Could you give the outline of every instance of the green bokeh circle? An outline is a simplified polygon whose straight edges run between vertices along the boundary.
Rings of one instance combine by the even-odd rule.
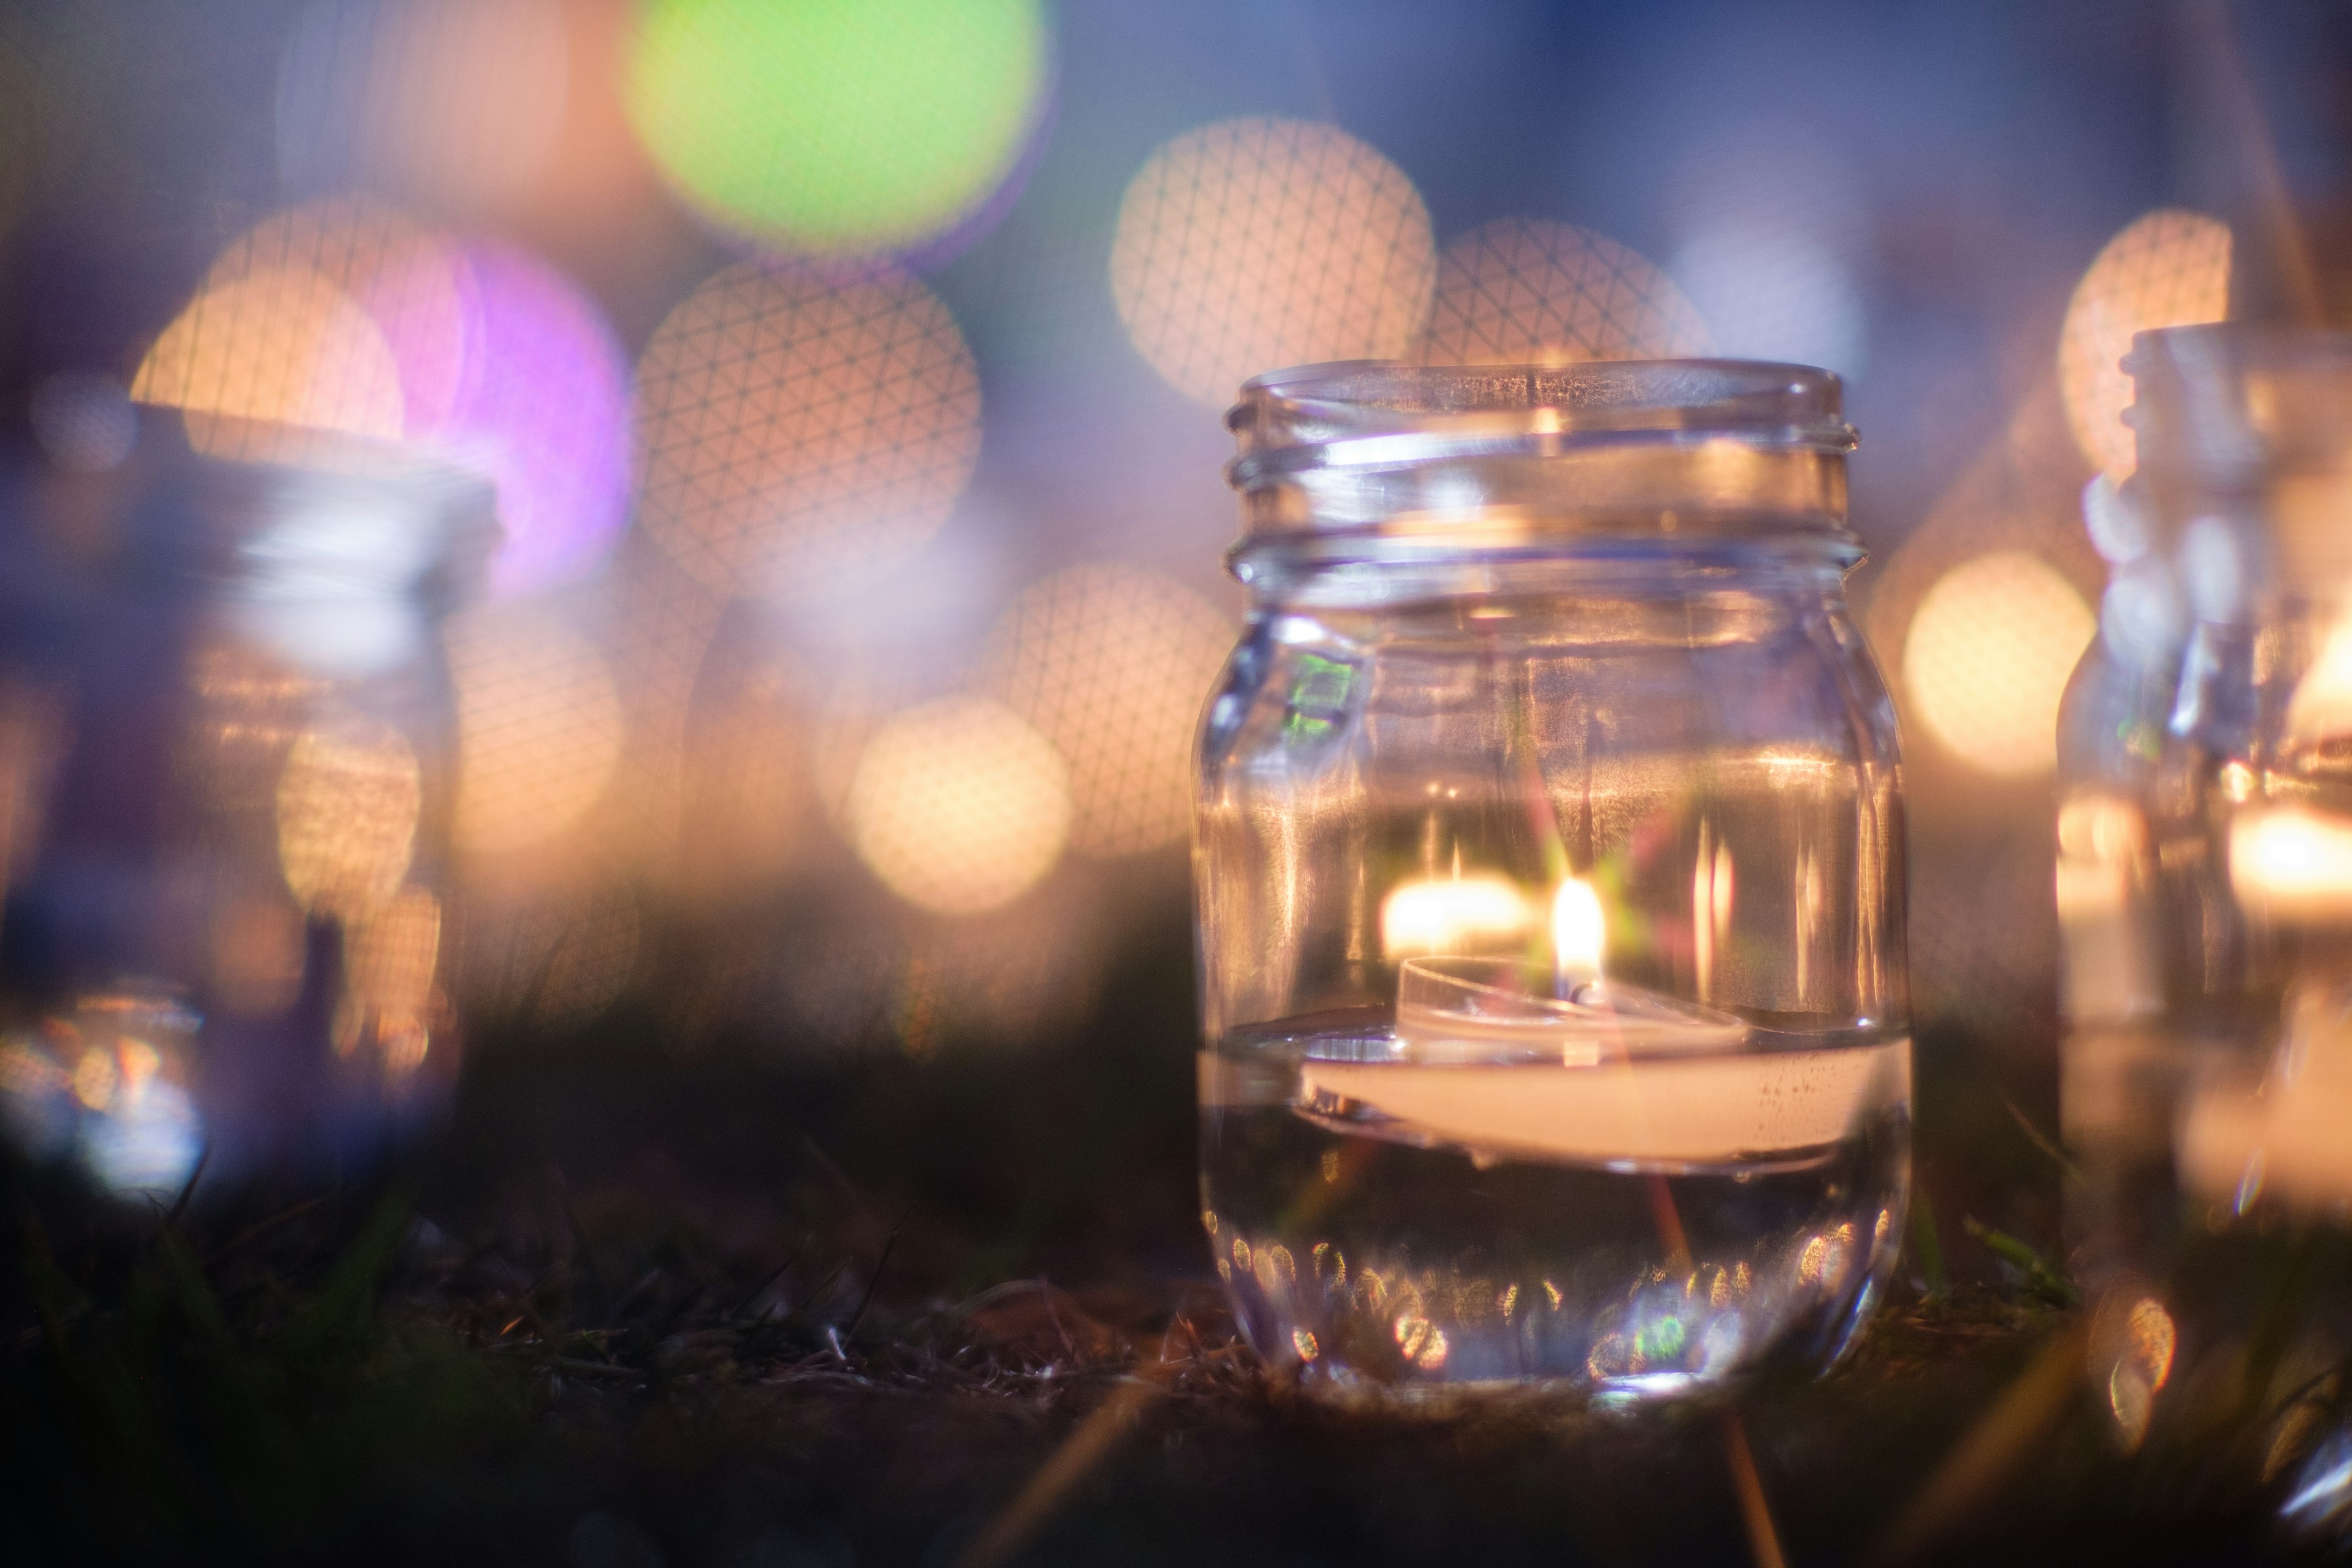
[[[978,207],[1012,171],[1034,122],[1048,72],[1048,32],[1038,0],[645,0],[628,59],[627,110],[638,135],[667,176],[697,207],[719,223],[797,251],[835,252],[903,248],[944,230]]]

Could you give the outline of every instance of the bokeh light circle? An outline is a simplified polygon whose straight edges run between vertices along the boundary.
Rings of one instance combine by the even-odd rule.
[[[1939,578],[1918,604],[1905,640],[1902,668],[1911,711],[1948,752],[1975,769],[1996,776],[2021,777],[2047,773],[2056,763],[2056,715],[2067,683],[2097,624],[2079,593],[2053,565],[2024,551],[1995,551],[1960,563]]]
[[[1071,846],[1087,854],[1115,855],[1156,847],[1183,836],[1190,824],[1193,745],[1199,712],[1234,639],[1231,622],[1217,608],[1176,581],[1132,565],[1091,564],[1058,572],[1026,589],[998,624],[988,658],[990,688],[1053,742],[1068,770],[1072,805]]]
[[[627,113],[640,139],[670,181],[708,217],[772,245],[806,253],[900,249],[956,225],[1012,174],[1037,121],[1049,75],[1048,29],[1037,0],[647,0],[629,50],[625,88]]]
[[[1592,360],[1678,357],[1705,353],[1710,345],[1706,323],[1667,275],[1639,254],[1598,233],[1560,222],[1507,217],[1476,228],[1449,243],[1440,257],[1423,359],[1440,364],[1523,363],[1557,364]]]
[[[635,398],[641,520],[649,535],[698,583],[718,594],[789,595],[836,586],[892,566],[939,529],[970,479],[980,444],[980,387],[973,356],[946,307],[918,280],[890,273],[836,282],[743,266],[727,268],[698,288],[658,327],[639,363]]]
[[[579,821],[603,796],[619,757],[623,736],[622,703],[604,661],[593,645],[551,615],[496,606],[468,613],[451,623],[446,633],[449,666],[457,694],[460,764],[454,827],[457,843],[471,853],[510,852],[541,843]]]
[[[531,255],[503,245],[469,247],[463,258],[470,300],[463,369],[440,419],[411,430],[437,453],[491,479],[497,486],[503,538],[491,566],[490,591],[497,597],[536,591],[585,575],[607,559],[624,530],[630,487],[626,361],[601,311],[568,279]],[[390,333],[397,350],[406,338],[396,329]]]
[[[865,746],[850,786],[847,808],[854,845],[876,877],[909,902],[940,914],[972,915],[1004,905],[1035,883],[1059,858],[1070,826],[1071,806],[1066,770],[1051,744],[1010,708],[991,699],[949,698],[905,710],[880,727]]]
[[[466,262],[456,245],[379,202],[338,197],[290,208],[267,216],[223,249],[199,290],[146,355],[131,388],[134,399],[183,409],[197,448],[223,458],[270,458],[285,445],[275,426],[325,430],[385,441],[415,436],[445,422],[465,374],[473,308]]]
[[[1284,366],[1335,359],[1402,357],[1410,351],[1426,318],[1436,268],[1429,216],[1410,178],[1372,148],[1328,124],[1276,119],[1241,119],[1214,123],[1182,134],[1155,152],[1129,184],[1122,200],[1110,263],[1111,289],[1123,323],[1142,357],[1180,391],[1206,405],[1223,408],[1248,377]]]
[[[2229,226],[2215,218],[2183,210],[2162,209],[2144,215],[2112,238],[2087,269],[2070,299],[2062,331],[2059,355],[2060,385],[2070,424],[2083,455],[2111,475],[2122,479],[2137,467],[2135,436],[2121,419],[2134,397],[2132,379],[2120,366],[2136,332],[2219,321],[2227,315],[2233,243]]]
[[[289,425],[409,443],[495,483],[503,538],[491,567],[491,592],[500,596],[534,591],[586,574],[607,557],[624,528],[629,489],[626,358],[601,312],[571,280],[527,252],[499,244],[462,245],[379,202],[333,197],[271,214],[229,246],[210,269],[204,289],[151,351],[132,391],[139,399],[181,406],[198,448],[220,457],[299,457],[273,426]]]
[[[314,268],[298,266],[260,268],[233,281],[211,283],[164,331],[144,359],[131,388],[135,400],[179,408],[186,418],[192,444],[211,455],[226,458],[263,457],[274,450],[277,427],[290,426],[391,442],[403,434],[404,406],[400,374],[392,349],[370,315],[331,279]]]

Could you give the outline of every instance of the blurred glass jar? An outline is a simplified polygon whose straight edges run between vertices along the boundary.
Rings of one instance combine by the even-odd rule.
[[[213,419],[197,431],[208,457],[191,450],[179,416],[150,409],[129,460],[101,473],[21,473],[6,595],[15,608],[5,647],[14,713],[38,715],[4,728],[11,796],[10,892],[0,943],[14,1026],[0,1051],[0,1090],[20,1143],[37,1156],[76,1158],[100,1185],[122,1194],[176,1192],[203,1163],[207,1190],[269,1177],[302,1181],[365,1165],[432,1116],[454,1080],[459,1039],[441,975],[454,747],[453,700],[436,633],[439,616],[473,592],[496,536],[492,491],[481,482],[391,450],[311,432]]]
[[[1907,1187],[1910,1081],[1899,769],[1894,712],[1842,593],[1861,550],[1844,528],[1846,426],[1834,376],[1797,367],[1724,361],[1445,369],[1343,363],[1259,378],[1232,414],[1245,533],[1231,560],[1253,609],[1205,719],[1195,855],[1206,1049],[1201,1059],[1205,1228],[1241,1321],[1263,1357],[1326,1389],[1550,1379],[1622,1398],[1681,1391],[1781,1355],[1824,1366],[1846,1345],[1896,1252]]]
[[[2153,665],[2142,678],[2169,692],[2154,755],[2104,768],[2077,745],[2059,815],[2059,896],[2070,983],[2062,1106],[2081,1178],[2069,1202],[2077,1269],[2095,1300],[2093,1371],[2126,1447],[2171,1437],[2201,1443],[2221,1420],[2253,1421],[2263,1479],[2286,1487],[2326,1427],[2317,1412],[2339,1394],[2351,1342],[2352,1237],[2341,1223],[2352,1186],[2352,339],[2231,325],[2141,333],[2126,365],[2134,375],[2138,469],[2118,495],[2182,606],[2175,673]],[[2074,697],[2093,689],[2090,658]],[[2343,1485],[2325,1513],[2352,1502]]]

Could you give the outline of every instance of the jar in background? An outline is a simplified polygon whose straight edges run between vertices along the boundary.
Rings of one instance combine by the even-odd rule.
[[[2254,1422],[2250,1464],[2294,1491],[2322,1519],[2352,1505],[2330,1416],[2351,1347],[2352,1236],[2341,1222],[2352,1188],[2345,1129],[2352,1124],[2352,337],[2215,324],[2140,333],[2130,354],[2138,468],[2120,494],[2186,611],[2159,736],[2146,765],[2070,775],[2061,804],[2059,894],[2070,981],[2062,1105],[2079,1178],[2068,1193],[2077,1273],[2093,1299],[2092,1375],[2123,1447],[2206,1444],[2220,1422]]]
[[[1232,415],[1245,531],[1231,563],[1251,595],[1250,621],[1204,718],[1195,858],[1206,1047],[1201,1058],[1205,1227],[1241,1322],[1266,1361],[1325,1389],[1551,1380],[1622,1397],[1684,1391],[1781,1356],[1826,1366],[1849,1342],[1896,1254],[1907,1192],[1910,1089],[1899,765],[1894,712],[1842,593],[1861,550],[1844,526],[1847,426],[1835,376],[1799,367],[1725,361],[1512,367],[1317,366],[1254,380]]]
[[[4,647],[11,686],[42,693],[47,726],[10,726],[11,772],[41,775],[10,824],[11,888],[0,944],[13,1027],[0,1053],[0,1096],[19,1144],[37,1156],[73,1160],[99,1186],[124,1195],[175,1193],[203,1166],[205,1189],[359,1170],[434,1113],[454,1081],[459,1038],[442,974],[448,881],[446,847],[455,759],[453,701],[437,629],[444,612],[473,593],[497,533],[489,487],[407,455],[323,435],[214,421],[205,447],[248,454],[236,461],[191,451],[176,414],[148,410],[139,448],[119,471],[69,479],[84,531],[62,547],[57,489],[40,474],[27,479],[9,519],[13,616]],[[37,731],[51,746],[37,770],[18,766]]]

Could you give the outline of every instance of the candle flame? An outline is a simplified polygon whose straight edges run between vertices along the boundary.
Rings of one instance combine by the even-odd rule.
[[[1553,900],[1552,932],[1556,968],[1563,987],[1601,980],[1605,946],[1605,917],[1598,894],[1589,882],[1572,877],[1562,881]]]
[[[1528,901],[1516,884],[1494,875],[1408,882],[1398,886],[1386,897],[1381,908],[1381,936],[1384,952],[1390,957],[1459,952],[1479,939],[1517,937],[1530,924]]]
[[[2273,919],[2290,921],[2339,921],[2352,917],[2352,821],[2296,807],[2242,816],[2231,826],[2229,860],[2231,881],[2240,898],[2264,907]]]
[[[1694,932],[1697,993],[1702,1001],[1711,995],[1715,954],[1728,933],[1734,890],[1734,864],[1727,846],[1712,837],[1709,826],[1702,821],[1693,886]]]

